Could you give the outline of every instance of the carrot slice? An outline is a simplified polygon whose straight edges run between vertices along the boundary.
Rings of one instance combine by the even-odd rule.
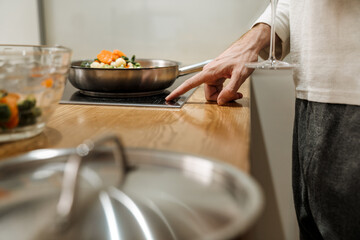
[[[19,121],[19,114],[17,106],[17,102],[20,97],[17,94],[13,93],[9,93],[8,95],[0,99],[0,102],[3,103],[7,104],[9,106],[11,113],[11,115],[8,122],[4,123],[5,127],[10,128],[8,129],[14,128],[18,125]]]
[[[117,55],[119,57],[117,58],[124,56],[126,56],[123,52],[117,49],[116,48],[113,52],[113,54]]]
[[[53,79],[52,78],[48,78],[48,79],[43,80],[41,84],[43,86],[47,88],[51,88],[53,85]]]
[[[18,101],[20,98],[20,96],[18,94],[14,93],[9,93],[3,98],[2,99],[6,98],[10,98],[14,100],[14,101]]]
[[[113,60],[113,53],[107,50],[103,50],[97,55],[97,59],[102,62],[106,64],[110,64]]]

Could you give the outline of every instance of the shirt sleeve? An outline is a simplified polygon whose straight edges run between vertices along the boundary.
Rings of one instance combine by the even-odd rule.
[[[280,59],[283,59],[290,51],[290,37],[289,14],[289,0],[279,0],[277,5],[276,14],[275,31],[281,40],[281,45],[275,44],[277,45],[275,50],[277,58],[281,54]],[[255,22],[253,25],[254,26],[259,23],[265,23],[271,26],[271,6],[269,5],[263,13]],[[264,59],[268,59],[269,55],[269,46],[260,52],[260,57]]]

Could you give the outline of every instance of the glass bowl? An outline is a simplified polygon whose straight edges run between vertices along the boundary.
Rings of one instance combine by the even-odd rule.
[[[65,47],[59,46],[14,45],[6,45],[0,44],[0,142],[14,141],[35,136],[43,131],[48,120],[62,96],[71,61],[71,50]]]

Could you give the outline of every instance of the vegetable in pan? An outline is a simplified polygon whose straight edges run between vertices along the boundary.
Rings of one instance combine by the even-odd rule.
[[[95,61],[86,61],[82,62],[81,67],[98,68],[139,68],[141,67],[140,63],[136,62],[135,60],[135,56],[134,54],[130,60],[123,52],[122,52],[116,49],[112,52],[111,52],[107,50],[103,50],[98,54],[96,59],[93,60]]]

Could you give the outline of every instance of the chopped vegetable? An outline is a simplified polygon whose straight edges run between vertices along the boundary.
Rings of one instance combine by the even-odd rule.
[[[123,56],[127,56],[121,51],[116,49],[113,51],[113,54],[117,55],[118,57],[119,58]]]
[[[41,109],[37,107],[36,107],[29,109],[30,110],[20,112],[20,116],[19,127],[35,124],[37,119],[37,117],[41,116]]]
[[[31,125],[36,123],[38,117],[41,116],[42,112],[40,108],[36,106],[36,98],[31,95],[27,96],[24,100],[18,101],[21,97],[17,94],[13,93],[9,93],[4,90],[0,90],[0,129],[12,129],[16,127],[21,127]]]
[[[36,105],[36,98],[30,95],[29,97],[28,95],[28,97],[17,104],[19,111],[27,111],[35,107]]]
[[[83,61],[80,66],[83,67],[91,68],[90,67],[92,62],[90,61]]]
[[[95,61],[86,61],[82,62],[80,66],[82,67],[97,68],[139,68],[141,67],[140,63],[136,62],[135,55],[132,56],[130,60],[129,59],[124,53],[119,50],[116,49],[112,52],[111,52],[107,50],[103,50],[98,54],[96,59],[93,60]]]
[[[19,122],[19,126],[25,126],[35,124],[37,119],[41,114],[41,109],[38,107],[36,107],[36,98],[30,95],[25,99],[22,101],[18,103],[19,114],[20,118],[19,116],[20,121]]]
[[[5,127],[10,129],[14,128],[18,125],[19,121],[19,114],[17,106],[17,102],[20,97],[17,94],[13,93],[8,93],[8,94],[0,99],[0,103],[3,104],[7,105],[11,113],[9,118],[7,122],[1,123],[1,127]]]
[[[42,85],[47,88],[51,88],[53,85],[53,79],[51,78],[47,78],[49,79],[44,79],[46,80],[42,81],[41,85]]]
[[[106,64],[110,64],[112,61],[116,60],[116,55],[115,55],[111,52],[107,50],[102,50],[97,56],[98,59],[102,62]]]
[[[0,123],[4,123],[8,122],[11,116],[11,111],[8,105],[3,103],[0,103]]]

